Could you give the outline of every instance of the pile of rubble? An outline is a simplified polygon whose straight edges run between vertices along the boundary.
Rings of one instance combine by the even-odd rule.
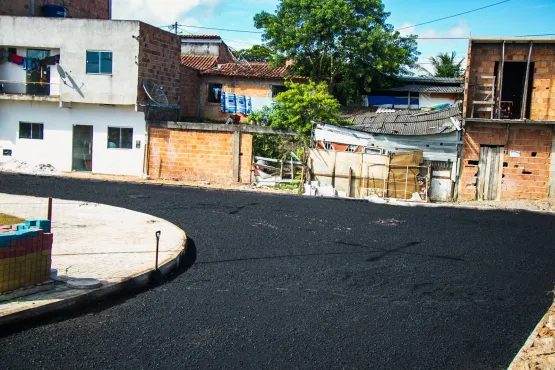
[[[30,164],[24,161],[12,159],[5,162],[0,162],[0,171],[19,173],[29,174],[36,175],[55,175],[60,173],[55,167],[49,164]]]

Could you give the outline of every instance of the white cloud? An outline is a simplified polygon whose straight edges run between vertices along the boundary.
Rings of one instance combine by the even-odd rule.
[[[419,36],[418,43],[418,49],[421,54],[418,62],[425,68],[429,69],[429,57],[442,53],[456,51],[457,55],[457,61],[466,57],[466,53],[468,42],[466,39],[470,36],[470,29],[465,21],[461,21],[444,30],[437,30],[426,26],[414,27],[409,24],[402,25],[397,28],[406,28],[399,31],[403,36],[414,34]],[[458,40],[440,39],[443,38],[466,38],[462,40]],[[462,64],[466,67],[466,59]],[[434,38],[441,38],[439,39],[432,39]]]
[[[114,19],[139,20],[157,26],[171,24],[176,21],[181,22],[186,19],[187,13],[193,9],[201,6],[206,7],[210,10],[218,4],[220,0],[113,0],[112,6]],[[194,24],[198,24],[196,21]]]

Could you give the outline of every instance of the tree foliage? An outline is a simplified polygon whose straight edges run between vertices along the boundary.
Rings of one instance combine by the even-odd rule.
[[[270,62],[271,51],[268,47],[261,45],[253,45],[251,48],[238,50],[234,52],[235,57],[245,61],[252,62]]]
[[[456,61],[456,53],[454,50],[451,54],[447,53],[440,53],[435,57],[430,57],[429,61],[432,65],[433,73],[422,67],[418,69],[424,72],[429,76],[442,77],[459,77],[463,76],[464,72],[463,66],[464,58],[457,62]]]
[[[270,107],[264,107],[260,112],[254,113],[249,116],[249,120],[256,124],[266,125],[276,129],[287,129],[296,131],[305,143],[309,141],[314,122],[322,122],[340,125],[345,124],[340,114],[340,104],[334,97],[327,92],[327,85],[324,83],[317,84],[311,81],[307,84],[287,82],[285,83],[287,91],[280,93],[275,99],[274,104]]]
[[[259,29],[263,29],[263,40],[273,52],[271,59],[274,65],[283,65],[287,59],[293,61],[293,71],[300,75],[308,77],[317,83],[325,82],[329,85],[331,93],[345,103],[349,99],[357,99],[362,91],[368,91],[371,85],[378,84],[415,66],[418,54],[417,49],[416,36],[401,37],[386,21],[389,15],[385,10],[381,0],[281,0],[275,13],[262,12],[254,16],[255,26]]]

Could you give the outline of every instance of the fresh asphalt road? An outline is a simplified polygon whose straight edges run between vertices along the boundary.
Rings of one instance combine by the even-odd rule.
[[[554,217],[524,212],[479,211],[448,208],[397,207],[364,202],[105,182],[0,174],[0,192],[98,202],[145,212],[169,220],[185,230],[195,242],[197,257],[192,267],[162,285],[111,304],[105,304],[58,321],[49,321],[0,336],[0,368],[9,369],[272,368],[505,369],[550,305],[555,277]]]

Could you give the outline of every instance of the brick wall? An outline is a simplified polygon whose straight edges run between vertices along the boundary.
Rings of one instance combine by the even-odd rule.
[[[534,43],[531,60],[534,64],[531,101],[530,106],[530,120],[555,120],[555,74],[555,43],[548,44]],[[466,73],[465,96],[465,117],[470,117],[471,111],[471,103],[473,99],[473,87],[476,76],[494,76],[495,62],[502,60],[502,43],[473,43],[469,45],[468,64]],[[529,45],[524,43],[506,43],[505,56],[505,61],[528,61]],[[478,118],[489,118],[489,113],[474,114]]]
[[[234,61],[235,59],[228,46],[223,42],[221,42],[219,48],[219,55],[218,62],[219,64],[230,63]]]
[[[199,106],[200,86],[200,77],[199,72],[200,71],[183,66],[180,67],[181,74],[181,91],[180,114],[181,120],[186,121],[191,118],[197,120],[200,114]]]
[[[553,132],[551,126],[532,126],[526,127],[522,125],[511,127],[509,131],[508,147],[505,146],[500,193],[500,200],[529,199],[542,199],[548,197],[550,168]],[[459,200],[476,200],[476,183],[478,172],[478,164],[480,153],[480,144],[507,146],[507,128],[502,126],[471,123],[466,122],[463,150],[463,168],[460,183]],[[520,157],[513,157],[509,156],[509,151],[520,151]]]
[[[174,34],[141,22],[140,25],[139,56],[138,103],[150,102],[142,86],[144,78],[147,78],[152,80],[161,87],[167,96],[170,104],[178,104],[180,92],[180,74],[181,66],[180,59],[181,55],[180,48],[180,37]]]
[[[3,227],[0,231],[0,293],[3,293],[26,287],[32,286],[49,280],[50,278],[52,247],[53,243],[53,235],[50,231],[50,221],[44,221],[28,221],[24,224],[11,227]]]
[[[193,131],[158,128],[149,128],[149,177],[154,178],[219,181],[228,182],[233,181],[233,133],[225,132]],[[250,182],[250,178],[252,162],[252,135],[242,133],[240,143],[240,181],[246,183]]]
[[[72,18],[103,19],[111,19],[111,0],[65,0],[64,5],[68,10],[67,17]],[[31,1],[27,0],[0,0],[0,15],[25,16],[32,16],[31,5],[30,7]],[[61,4],[61,0],[35,0],[34,16],[42,16],[42,4],[53,4],[57,5]]]

